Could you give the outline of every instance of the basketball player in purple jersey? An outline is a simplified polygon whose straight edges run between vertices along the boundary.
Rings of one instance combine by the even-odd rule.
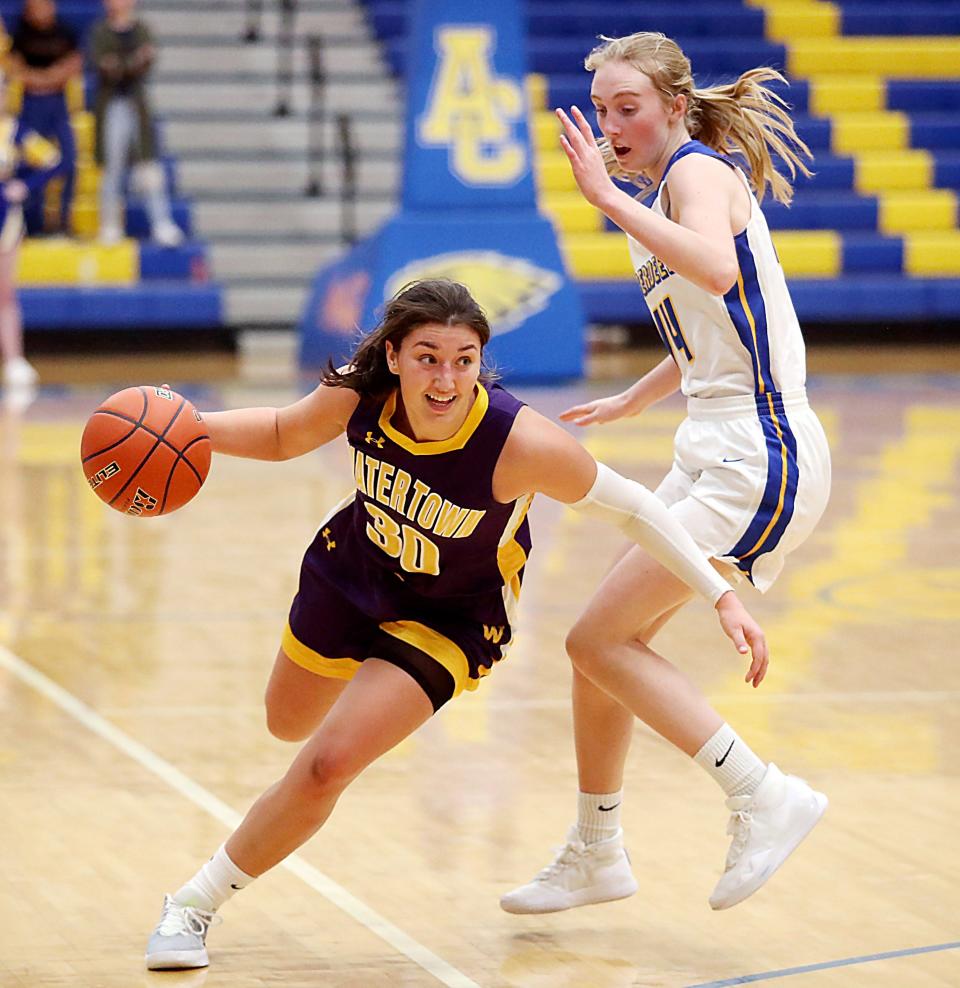
[[[387,305],[382,324],[359,344],[350,365],[338,371],[330,367],[317,390],[292,406],[204,414],[215,452],[272,461],[302,455],[346,432],[352,452],[356,490],[325,517],[307,554],[266,695],[268,729],[281,740],[306,741],[285,775],[257,800],[235,832],[194,877],[164,901],[162,916],[146,950],[150,969],[202,967],[208,963],[204,938],[217,910],[230,896],[293,852],[322,826],[345,787],[373,761],[391,749],[464,689],[473,690],[506,654],[513,640],[513,616],[530,547],[527,510],[538,491],[617,526],[714,605],[722,625],[742,654],[753,651],[748,680],[760,682],[768,665],[764,634],[668,510],[646,489],[603,466],[559,426],[539,415],[496,384],[481,362],[491,331],[481,309],[462,285],[447,281],[425,281],[408,286]]]

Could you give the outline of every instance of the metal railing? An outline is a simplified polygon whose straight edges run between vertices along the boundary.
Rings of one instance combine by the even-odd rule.
[[[328,188],[324,173],[325,163],[330,151],[328,146],[327,77],[324,61],[324,41],[319,34],[311,34],[305,38],[310,92],[307,114],[306,143],[307,177],[303,192],[306,197],[319,198],[324,196]],[[349,246],[357,242],[357,152],[350,115],[340,111],[333,120],[340,171],[340,239],[343,244]],[[294,52],[297,42],[294,24],[298,0],[278,0],[280,19],[277,37],[277,99],[274,110],[274,116],[288,116],[291,111]],[[260,40],[263,0],[247,0],[244,42],[253,43]]]
[[[325,148],[326,94],[326,75],[323,60],[323,43],[320,35],[312,35],[307,38],[307,45],[309,68],[310,92],[307,135],[307,182],[304,193],[310,197],[321,197],[324,191],[323,164]]]
[[[290,114],[290,99],[293,81],[293,56],[296,43],[295,26],[297,7],[297,0],[278,0],[279,20],[277,35],[276,101],[273,114],[282,117]],[[245,27],[241,39],[247,43],[257,43],[261,38],[263,0],[247,0],[245,12]]]
[[[336,119],[341,167],[341,178],[340,201],[341,205],[340,224],[341,241],[346,245],[353,245],[358,240],[356,216],[357,187],[356,164],[357,155],[352,135],[352,127],[349,115],[345,113],[338,113]]]
[[[262,0],[247,0],[245,16],[246,26],[241,39],[248,43],[254,43],[260,40],[260,32],[263,4]]]
[[[290,114],[290,101],[293,79],[293,55],[296,38],[295,34],[296,0],[279,0],[280,23],[278,28],[277,45],[277,100],[273,115],[283,117]]]

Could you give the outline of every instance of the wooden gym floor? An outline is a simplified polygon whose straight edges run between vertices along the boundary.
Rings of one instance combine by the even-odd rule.
[[[371,769],[346,793],[328,825],[297,856],[227,904],[209,939],[211,968],[187,973],[146,973],[141,956],[161,903],[218,846],[255,796],[283,772],[294,750],[266,733],[260,699],[295,585],[300,557],[325,509],[351,485],[341,444],[286,464],[218,459],[198,500],[171,517],[144,522],[113,514],[85,488],[76,456],[82,422],[103,396],[125,385],[169,381],[205,408],[285,402],[310,386],[247,362],[40,363],[47,386],[30,409],[0,416],[0,986],[383,988],[440,985],[491,988],[625,988],[629,986],[716,986],[786,979],[795,988],[960,986],[958,819],[960,815],[960,388],[956,355],[945,353],[926,370],[897,359],[876,373],[813,353],[810,393],[832,439],[835,493],[822,525],[766,598],[747,598],[773,644],[772,673],[758,692],[743,686],[743,667],[703,603],[693,603],[658,639],[658,647],[688,671],[761,755],[810,780],[832,800],[824,822],[766,888],[730,912],[712,913],[706,902],[727,851],[722,794],[697,768],[639,725],[629,763],[624,820],[640,892],[630,900],[544,917],[514,917],[499,911],[497,897],[545,865],[575,814],[575,779],[563,635],[618,547],[617,536],[548,502],[536,504],[519,642],[502,668]],[[664,471],[683,404],[675,400],[637,419],[582,434],[599,458],[653,486]],[[623,383],[606,380],[554,390],[516,389],[547,414]]]

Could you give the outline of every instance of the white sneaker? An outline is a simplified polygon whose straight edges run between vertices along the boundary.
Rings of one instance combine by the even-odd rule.
[[[742,901],[759,889],[778,869],[818,822],[828,804],[827,796],[814,790],[803,779],[783,773],[771,762],[760,784],[752,797],[730,797],[725,803],[731,811],[727,832],[733,839],[727,856],[724,873],[709,899],[710,906],[716,910],[728,908]]]
[[[638,885],[632,873],[629,858],[622,841],[622,829],[613,838],[585,845],[579,838],[576,825],[568,831],[567,842],[559,851],[554,861],[540,872],[531,882],[503,895],[500,900],[501,909],[516,914],[529,914],[555,912],[584,905],[626,898],[637,891]]]
[[[147,968],[151,970],[197,968],[204,967],[209,964],[205,943],[205,938],[210,925],[222,921],[215,913],[198,908],[179,904],[170,895],[166,895],[160,920],[148,943],[145,958]]]
[[[152,232],[152,241],[159,246],[166,247],[175,247],[181,245],[184,240],[184,236],[183,232],[176,224],[171,221],[162,221],[156,225]]]
[[[4,363],[3,370],[3,382],[5,386],[13,388],[27,388],[32,387],[38,382],[38,375],[36,370],[23,356],[12,358]]]

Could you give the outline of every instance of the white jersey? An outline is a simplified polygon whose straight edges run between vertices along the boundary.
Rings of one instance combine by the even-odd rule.
[[[743,180],[750,197],[750,219],[744,231],[734,237],[739,268],[736,284],[724,295],[713,295],[673,271],[633,238],[627,237],[633,266],[660,337],[674,358],[681,373],[681,392],[688,397],[707,398],[753,395],[792,391],[805,386],[805,352],[802,334],[766,221],[743,173],[729,159],[696,141],[690,141],[673,154],[661,181],[651,210],[665,216],[662,199],[670,166],[689,153],[707,154],[732,166]]]

